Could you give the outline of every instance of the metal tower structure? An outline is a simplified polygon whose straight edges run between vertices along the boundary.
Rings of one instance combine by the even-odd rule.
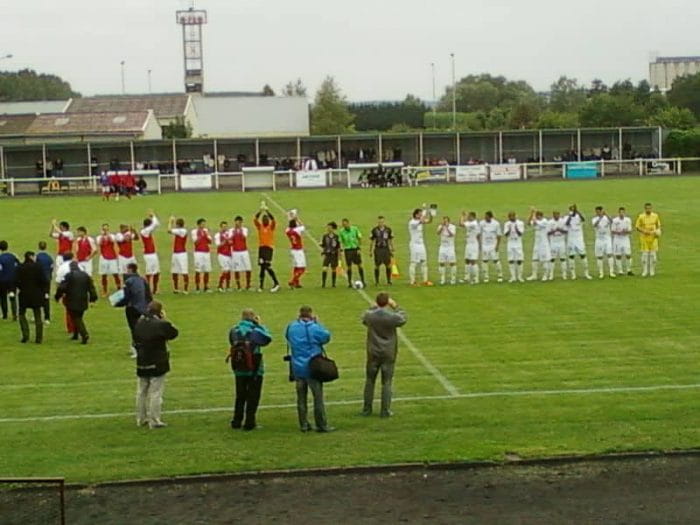
[[[203,93],[203,87],[204,70],[203,59],[202,26],[207,23],[207,14],[206,10],[196,10],[193,6],[187,10],[180,10],[176,12],[176,22],[182,26],[183,44],[184,73],[185,93]]]

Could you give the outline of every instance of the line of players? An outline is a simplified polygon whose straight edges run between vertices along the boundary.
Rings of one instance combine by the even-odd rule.
[[[490,265],[495,267],[498,283],[504,280],[500,254],[501,239],[505,236],[507,260],[509,267],[509,282],[524,282],[524,260],[523,237],[527,225],[511,211],[502,226],[489,210],[480,221],[474,212],[463,212],[459,223],[466,231],[464,282],[475,284],[489,281]],[[540,279],[547,282],[554,279],[556,261],[560,266],[562,279],[577,279],[577,260],[586,279],[591,279],[584,237],[585,218],[573,203],[565,217],[556,211],[547,219],[542,211],[531,208],[527,223],[534,231],[534,242],[532,254],[532,271],[527,281]],[[633,229],[631,220],[622,206],[614,218],[609,217],[602,206],[598,206],[590,223],[595,233],[595,252],[599,278],[604,278],[606,262],[610,278],[625,274],[633,276],[631,240]],[[661,228],[659,216],[653,212],[651,204],[647,203],[644,212],[636,219],[635,228],[640,235],[643,277],[655,275],[658,245]],[[409,277],[411,285],[417,285],[416,270],[422,266],[423,285],[433,285],[428,279],[426,248],[423,237],[423,226],[432,222],[432,215],[424,208],[415,210],[409,223],[410,247]],[[457,227],[445,216],[436,231],[440,239],[438,259],[441,285],[448,283],[447,270],[450,270],[449,283],[457,283],[457,260],[455,246]]]

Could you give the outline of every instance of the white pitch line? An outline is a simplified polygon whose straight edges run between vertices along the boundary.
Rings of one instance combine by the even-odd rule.
[[[641,386],[613,387],[597,387],[582,389],[562,389],[478,392],[443,395],[397,397],[392,401],[401,402],[448,401],[463,399],[478,399],[498,397],[525,397],[583,395],[670,391],[691,390],[700,389],[700,383],[681,385],[676,384]],[[91,419],[107,419],[133,417],[134,412],[122,412],[118,413],[82,414],[1,418],[0,424],[12,423],[39,422]],[[232,412],[232,407],[222,407],[179,409],[164,411],[167,415],[198,414]],[[359,405],[363,402],[360,398],[353,400],[328,401],[326,405],[336,406]],[[282,404],[261,405],[259,409],[289,409],[297,407],[295,402]]]
[[[459,391],[427,358],[410,340],[405,334],[403,330],[398,329],[397,333],[400,339],[416,358],[443,387],[451,396],[455,396],[459,395]],[[286,210],[277,202],[267,194],[263,192],[263,196],[273,204],[281,213],[286,214]],[[364,290],[360,289],[356,289],[360,296],[370,305],[374,304],[372,300]],[[320,251],[320,243],[306,228],[305,234]]]

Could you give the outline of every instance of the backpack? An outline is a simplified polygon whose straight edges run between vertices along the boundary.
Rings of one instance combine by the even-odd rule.
[[[236,329],[233,344],[230,349],[230,353],[227,359],[231,361],[231,366],[234,372],[242,372],[253,373],[257,372],[260,366],[261,358],[261,354],[255,354],[255,349],[249,338],[242,336]]]

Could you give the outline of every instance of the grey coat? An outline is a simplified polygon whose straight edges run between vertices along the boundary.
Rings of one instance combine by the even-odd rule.
[[[395,360],[398,347],[397,329],[405,324],[407,320],[407,315],[403,310],[399,309],[393,310],[388,307],[382,308],[374,307],[369,309],[363,314],[362,319],[363,324],[367,326],[367,352],[372,355],[386,359]]]

